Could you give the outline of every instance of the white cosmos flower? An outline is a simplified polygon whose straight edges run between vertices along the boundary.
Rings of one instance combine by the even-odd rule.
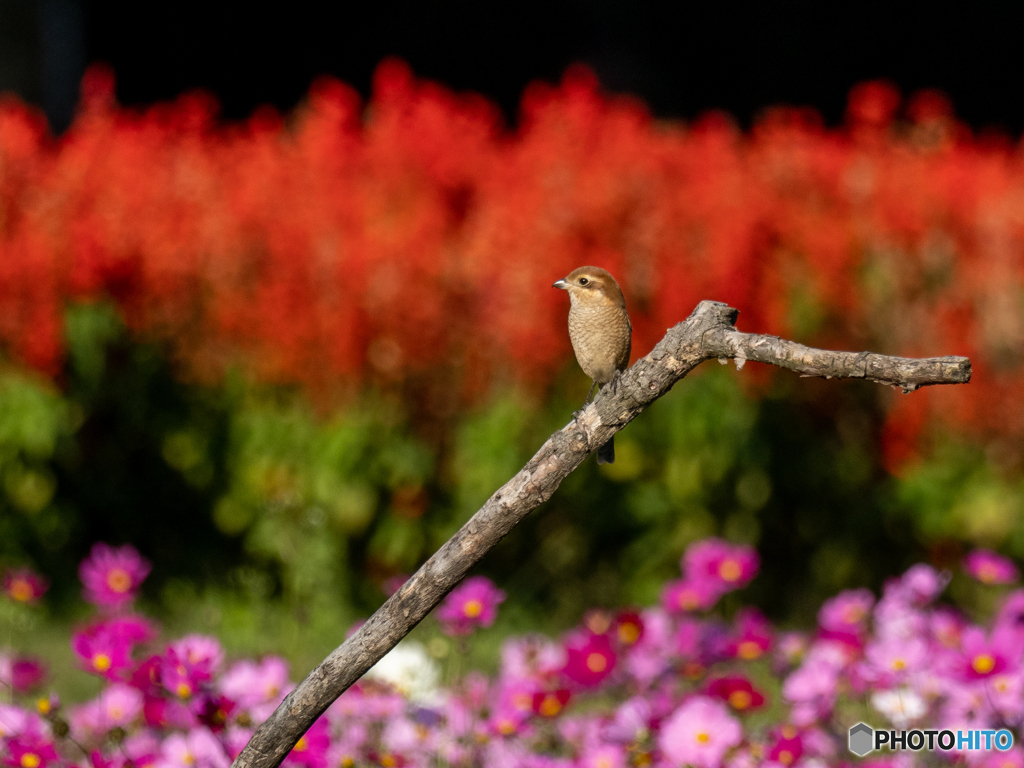
[[[922,717],[927,711],[927,707],[921,696],[908,688],[898,688],[893,690],[883,691],[877,691],[871,695],[871,703],[874,708],[889,719],[893,725],[902,728],[910,722]]]
[[[365,677],[390,684],[410,700],[419,703],[430,703],[437,700],[439,692],[440,670],[421,643],[407,640],[400,643],[367,672]]]

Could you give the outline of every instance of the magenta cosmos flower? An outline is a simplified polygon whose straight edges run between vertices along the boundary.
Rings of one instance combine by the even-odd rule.
[[[589,632],[569,639],[566,643],[566,663],[562,673],[569,679],[582,686],[589,687],[598,685],[608,677],[615,667],[617,659],[608,636],[604,634],[594,634]]]
[[[477,627],[490,627],[496,619],[498,605],[505,600],[506,594],[495,586],[491,580],[482,576],[475,576],[467,579],[458,587],[450,593],[438,611],[437,615],[444,633],[455,636],[463,636],[471,634]]]
[[[1011,560],[990,550],[984,549],[975,549],[964,558],[963,565],[967,573],[982,583],[992,585],[1012,583],[1019,578],[1019,571]]]
[[[707,610],[716,603],[723,593],[717,582],[684,578],[667,582],[662,592],[661,599],[662,605],[667,612],[674,613],[685,611]]]
[[[26,568],[5,571],[3,579],[3,591],[6,596],[14,601],[29,604],[35,603],[44,595],[48,588],[48,582],[41,576]]]
[[[97,543],[93,547],[88,558],[81,563],[79,569],[79,576],[85,588],[84,600],[100,607],[117,609],[122,607],[133,600],[141,584],[150,571],[150,565],[130,544],[115,549],[103,543]]]
[[[734,710],[743,712],[758,708],[764,705],[765,699],[764,695],[754,687],[750,680],[741,675],[731,675],[711,680],[705,690],[708,696],[722,700],[729,704]]]
[[[1016,673],[1021,656],[1020,646],[1014,635],[1004,629],[995,630],[988,639],[983,629],[971,625],[962,632],[960,653],[954,663],[954,670],[962,680],[971,681],[990,678],[1001,673],[1011,666]]]
[[[875,601],[874,595],[867,589],[845,590],[824,603],[818,614],[818,624],[825,631],[842,635],[860,636],[865,630],[870,613]]]
[[[739,722],[730,715],[723,704],[703,696],[698,696],[686,701],[664,722],[659,738],[659,747],[673,765],[689,765],[698,768],[719,768],[726,752],[741,742],[742,734]]]
[[[709,538],[690,546],[685,553],[682,564],[684,574],[689,581],[710,583],[722,594],[743,587],[753,579],[759,568],[759,558],[755,549],[745,545],[735,545],[718,538]]]
[[[25,733],[6,742],[4,765],[16,768],[45,768],[49,765],[58,761],[59,757],[52,743],[40,734],[32,733]]]

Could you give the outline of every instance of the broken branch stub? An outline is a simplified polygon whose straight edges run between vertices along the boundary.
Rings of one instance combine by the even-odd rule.
[[[841,378],[862,378],[912,391],[924,385],[967,383],[972,373],[969,359],[962,357],[916,359],[815,349],[771,336],[742,333],[733,327],[738,311],[718,302],[702,301],[688,319],[671,328],[649,354],[635,363],[610,386],[606,386],[575,419],[551,436],[522,470],[491,496],[481,509],[418,570],[356,633],[337,648],[287,696],[273,714],[262,724],[233,763],[233,768],[276,768],[298,740],[327,707],[388,652],[426,616],[481,558],[534,509],[551,497],[561,482],[597,449],[700,363],[710,359],[752,360],[794,370],[802,375]]]

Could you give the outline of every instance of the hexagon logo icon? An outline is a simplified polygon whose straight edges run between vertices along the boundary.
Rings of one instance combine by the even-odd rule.
[[[849,729],[849,751],[861,758],[873,750],[873,729],[869,726],[861,722],[855,725]]]

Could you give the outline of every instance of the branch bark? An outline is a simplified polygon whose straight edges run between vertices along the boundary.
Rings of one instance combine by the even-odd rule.
[[[911,392],[926,385],[967,383],[971,376],[971,362],[965,356],[917,359],[815,349],[775,337],[738,332],[734,326],[738,311],[719,302],[702,301],[687,320],[672,327],[648,355],[635,363],[611,386],[606,386],[576,418],[550,437],[523,469],[491,496],[481,509],[412,576],[353,636],[340,645],[287,696],[270,718],[263,723],[234,762],[233,768],[276,768],[311,724],[344,692],[416,626],[464,576],[466,572],[534,509],[552,496],[562,480],[584,462],[589,455],[703,361],[734,359],[740,368],[747,359],[779,366],[807,376],[866,379]]]

